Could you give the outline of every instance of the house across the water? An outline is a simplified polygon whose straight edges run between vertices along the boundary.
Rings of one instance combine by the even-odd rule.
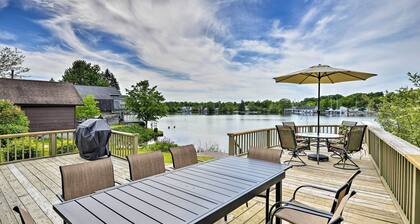
[[[44,131],[55,130],[72,129],[76,127],[75,107],[78,105],[83,105],[81,98],[72,84],[61,82],[39,81],[31,80],[9,79],[2,79],[0,81],[0,99],[8,99],[16,105],[20,106],[28,118],[30,123],[30,131]]]
[[[100,108],[101,112],[118,112],[124,109],[124,102],[123,97],[120,92],[119,90],[114,87],[89,86],[81,85],[74,85],[77,91],[82,98],[84,98],[89,95],[93,95],[98,102],[97,106]]]

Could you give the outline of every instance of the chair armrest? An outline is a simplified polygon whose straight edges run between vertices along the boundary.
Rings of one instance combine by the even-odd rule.
[[[292,199],[293,200],[294,200],[298,191],[303,188],[311,188],[315,189],[329,192],[334,193],[336,193],[336,190],[331,189],[318,186],[314,185],[302,185],[302,186],[297,187],[293,194]]]
[[[64,202],[64,200],[61,194],[56,194],[57,198],[62,202]]]

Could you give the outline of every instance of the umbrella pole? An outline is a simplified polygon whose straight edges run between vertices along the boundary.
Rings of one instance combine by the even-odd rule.
[[[320,126],[320,81],[321,77],[319,72],[318,77],[318,92],[317,111],[317,136],[318,134],[317,143],[317,163],[319,166],[319,144],[320,138],[319,140]]]

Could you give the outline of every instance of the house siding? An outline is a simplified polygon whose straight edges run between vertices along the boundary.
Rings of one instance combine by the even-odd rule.
[[[22,110],[24,111],[30,122],[30,132],[37,131],[63,130],[66,129],[73,129],[76,127],[75,112],[75,106],[21,106]]]

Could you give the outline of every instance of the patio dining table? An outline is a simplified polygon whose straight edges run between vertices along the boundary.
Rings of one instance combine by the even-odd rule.
[[[300,133],[295,133],[296,136],[304,138],[312,139],[312,138],[317,140],[318,143],[321,139],[324,139],[328,141],[328,139],[335,139],[344,138],[344,136],[343,135],[328,133],[305,132],[298,132]],[[317,161],[319,165],[320,160],[321,161],[328,161],[328,156],[319,153],[319,144],[317,144],[316,154],[310,154],[308,155],[308,159]]]
[[[282,181],[285,177],[285,173],[289,166],[283,164],[279,164],[239,157],[228,157],[197,164],[125,184],[117,186],[94,193],[90,195],[67,201],[53,206],[55,211],[68,223],[182,223],[213,223],[234,210],[271,186],[276,185],[276,202],[281,200]]]

